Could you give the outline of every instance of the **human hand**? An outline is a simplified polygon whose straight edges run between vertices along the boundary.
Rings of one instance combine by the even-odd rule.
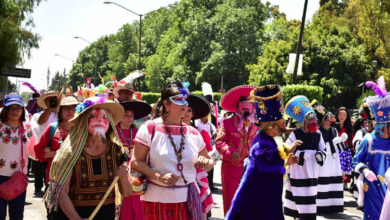
[[[342,142],[343,142],[347,141],[348,137],[349,136],[345,133],[341,133],[343,134],[340,136]]]
[[[203,156],[199,156],[197,162],[196,161],[195,166],[199,167],[205,170],[211,170],[211,169],[213,166],[213,160],[211,159],[209,159]]]
[[[303,144],[304,143],[300,140],[297,140],[292,144],[291,149],[294,149],[295,152],[295,149],[299,146]]]
[[[236,151],[233,152],[231,157],[232,161],[238,161],[240,158],[240,154]]]
[[[51,150],[51,148],[49,147],[44,147],[43,150],[45,152],[50,152]]]
[[[160,174],[157,180],[169,186],[174,186],[178,180],[179,178],[179,176],[177,176],[171,173],[168,173],[163,175],[161,174]]]
[[[290,165],[297,164],[299,160],[299,157],[295,155],[291,155],[287,160],[287,165]]]
[[[368,181],[372,182],[376,180],[377,180],[377,178],[374,172],[367,168],[366,167],[363,171],[363,173],[365,177]]]
[[[120,179],[124,179],[129,178],[130,172],[130,166],[125,162],[121,165],[120,165],[117,171],[117,175],[118,175]]]
[[[342,141],[341,137],[336,137],[332,140],[334,145],[336,145],[340,143],[341,141],[342,143]]]

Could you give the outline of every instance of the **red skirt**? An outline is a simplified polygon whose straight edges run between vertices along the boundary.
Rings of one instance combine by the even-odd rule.
[[[190,220],[190,216],[189,209],[187,203],[188,202],[176,203],[164,203],[152,202],[142,201],[143,210],[144,210],[145,219],[150,220]]]

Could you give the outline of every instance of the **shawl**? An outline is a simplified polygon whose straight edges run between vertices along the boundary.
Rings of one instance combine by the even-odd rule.
[[[57,152],[53,160],[49,175],[50,177],[49,186],[43,198],[46,203],[50,212],[54,208],[55,211],[57,211],[58,205],[58,198],[63,186],[68,178],[71,174],[76,163],[84,148],[88,135],[88,117],[93,109],[91,109],[78,121]],[[114,121],[111,115],[105,108],[104,110],[107,115],[109,120],[110,126],[113,131],[110,135],[109,140],[106,140],[112,142],[120,146],[123,154],[124,152],[123,147],[116,130]]]

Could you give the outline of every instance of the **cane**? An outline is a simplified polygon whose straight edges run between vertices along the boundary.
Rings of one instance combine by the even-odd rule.
[[[93,219],[96,215],[100,209],[111,192],[115,185],[118,181],[119,180],[119,176],[116,176],[112,183],[104,195],[102,199],[91,215],[88,219],[90,220],[94,220]]]

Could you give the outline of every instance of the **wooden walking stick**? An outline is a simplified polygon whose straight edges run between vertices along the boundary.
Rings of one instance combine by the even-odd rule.
[[[118,181],[119,180],[119,176],[116,176],[115,178],[108,189],[104,195],[102,199],[91,215],[88,219],[90,220],[94,220],[93,219],[96,215],[104,203],[108,196],[111,192],[115,185]]]

